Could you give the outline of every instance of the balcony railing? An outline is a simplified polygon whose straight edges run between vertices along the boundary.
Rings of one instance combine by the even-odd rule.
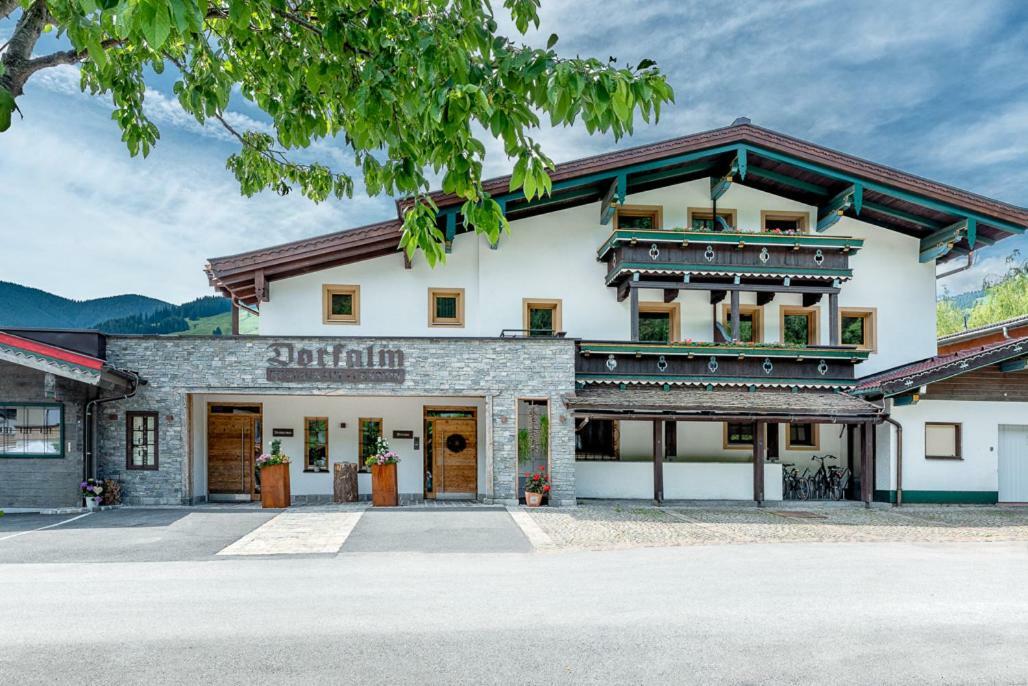
[[[854,384],[854,365],[868,358],[869,352],[850,346],[800,346],[735,343],[676,343],[583,341],[579,344],[576,365],[576,377],[579,383],[622,383],[765,386],[826,387],[846,387]]]
[[[619,229],[614,231],[598,251],[598,259],[608,264],[606,284],[613,287],[628,279],[660,281],[708,281],[713,286],[725,281],[802,283],[838,283],[852,277],[848,256],[862,247],[863,241],[857,238],[811,234],[791,234],[772,232]]]

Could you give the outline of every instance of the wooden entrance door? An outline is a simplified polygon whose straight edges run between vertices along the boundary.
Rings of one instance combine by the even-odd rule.
[[[252,496],[254,492],[253,465],[255,426],[256,418],[252,415],[210,414],[208,418],[208,494],[227,495]]]
[[[433,459],[434,493],[439,497],[462,495],[472,497],[477,496],[477,424],[474,418],[442,418],[434,420],[433,433]]]

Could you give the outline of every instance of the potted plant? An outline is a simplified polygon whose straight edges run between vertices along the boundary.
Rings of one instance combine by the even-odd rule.
[[[536,472],[526,472],[525,495],[526,505],[529,507],[539,507],[542,503],[542,499],[550,492],[550,482],[543,468]]]
[[[104,485],[99,479],[89,478],[80,483],[80,493],[84,500],[84,506],[89,510],[94,510],[98,508],[101,502],[101,496],[104,492]]]
[[[291,503],[290,480],[289,470],[290,458],[281,451],[281,441],[276,439],[271,444],[271,452],[260,455],[256,460],[255,464],[260,471],[261,501],[263,508],[287,508]]]
[[[398,502],[396,464],[400,461],[397,453],[391,449],[383,437],[379,436],[376,440],[375,452],[365,460],[365,464],[371,469],[372,477],[372,501],[374,506],[396,506]]]

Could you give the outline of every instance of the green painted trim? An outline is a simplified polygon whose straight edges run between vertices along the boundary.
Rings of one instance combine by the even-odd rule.
[[[60,436],[59,440],[60,454],[54,454],[22,453],[0,453],[0,460],[7,459],[64,459],[66,455],[65,428],[65,408],[64,403],[58,402],[16,402],[0,401],[0,407],[54,407],[58,409],[60,414],[59,418]]]
[[[1025,228],[1000,219],[993,218],[946,203],[870,181],[786,154],[776,152],[754,145],[746,144],[747,148],[755,154],[817,173],[827,177],[850,183],[862,183],[866,189],[959,217],[973,218],[979,221],[1009,233],[1016,234],[1024,233]]]
[[[992,505],[998,503],[998,491],[967,491],[911,490],[903,489],[903,503],[908,504],[971,504]],[[896,503],[896,490],[874,490],[874,501],[881,502]]]
[[[827,377],[823,379],[798,379],[762,377],[731,377],[681,376],[662,374],[640,374],[624,375],[603,373],[577,372],[575,378],[584,380],[627,381],[654,381],[694,383],[700,385],[712,383],[729,383],[739,385],[776,386],[791,386],[795,385],[836,388],[848,387],[855,384],[855,380],[840,380]]]
[[[638,263],[630,262],[619,264],[613,276],[607,280],[608,286],[616,276],[626,271],[652,271],[656,270],[701,273],[712,273],[719,272],[734,273],[775,274],[784,276],[807,277],[814,276],[828,278],[852,278],[853,273],[852,269],[835,269],[780,267],[765,267],[730,265],[718,266],[708,266],[697,264],[673,263]]]
[[[855,360],[866,360],[871,352],[867,350],[827,350],[799,347],[770,347],[738,345],[717,345],[681,343],[672,344],[656,343],[598,343],[584,342],[579,344],[580,352],[603,354],[614,353],[687,356],[721,356],[736,357],[741,354],[748,357],[768,357],[791,358],[802,357],[809,361],[824,358]]]
[[[685,241],[700,243],[737,244],[741,241],[746,245],[763,246],[767,245],[776,246],[782,245],[790,247],[797,246],[816,248],[833,248],[859,250],[864,244],[864,240],[845,236],[830,236],[806,234],[774,234],[763,232],[744,232],[740,231],[724,232],[710,232],[683,230],[618,229],[613,231],[596,253],[601,260],[616,244],[633,241],[681,243]]]

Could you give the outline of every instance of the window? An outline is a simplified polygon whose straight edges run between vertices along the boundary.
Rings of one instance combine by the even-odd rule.
[[[754,440],[754,431],[755,427],[753,423],[733,423],[729,422],[724,424],[724,435],[723,446],[725,449],[740,448],[752,448]]]
[[[780,320],[781,342],[785,344],[801,346],[814,345],[818,344],[818,308],[802,308],[780,307]]]
[[[962,459],[961,442],[961,423],[947,423],[925,422],[925,457],[929,459]]]
[[[539,299],[523,299],[523,328],[532,336],[550,336],[561,330],[562,324],[562,301],[558,299],[543,300]]]
[[[763,231],[772,231],[776,230],[788,233],[789,232],[799,233],[808,231],[808,214],[803,212],[795,212],[761,211],[761,227]]]
[[[687,213],[687,218],[688,228],[695,230],[724,230],[726,224],[731,231],[737,229],[736,210],[732,209],[718,209],[717,215],[720,220],[716,227],[713,218],[713,211],[709,208],[688,208]]]
[[[614,219],[614,229],[661,229],[663,225],[662,206],[646,205],[625,205],[617,208]]]
[[[587,461],[610,461],[619,459],[619,425],[617,421],[605,419],[590,419],[583,424],[581,419],[576,428],[576,460]]]
[[[358,466],[361,472],[369,471],[365,465],[365,460],[376,452],[377,438],[383,436],[383,420],[380,418],[359,418],[359,427]]]
[[[854,345],[861,349],[872,350],[876,348],[875,309],[840,309],[840,342],[844,345]]]
[[[751,305],[740,305],[740,332],[731,338],[737,338],[740,342],[751,343],[759,343],[763,340],[762,307]],[[722,323],[731,336],[731,307],[727,303],[722,306]]]
[[[63,404],[31,403],[0,403],[0,458],[9,457],[48,457],[59,458],[64,457],[63,414]]]
[[[328,417],[304,417],[304,470],[311,472],[327,472],[329,468],[329,462]]]
[[[464,289],[451,289],[429,288],[429,326],[441,326],[464,327]]]
[[[545,399],[517,399],[517,463],[518,467],[517,496],[522,497],[527,480],[525,472],[549,471],[550,439],[549,401]]]
[[[127,446],[126,468],[136,470],[158,470],[158,413],[129,411],[126,415]]]
[[[788,425],[787,444],[787,450],[805,449],[819,450],[819,436],[818,425],[813,423],[794,423]]]
[[[680,303],[639,303],[639,340],[654,342],[673,342],[679,340],[680,330]]]
[[[323,285],[323,323],[358,324],[360,311],[360,287],[355,285]]]

